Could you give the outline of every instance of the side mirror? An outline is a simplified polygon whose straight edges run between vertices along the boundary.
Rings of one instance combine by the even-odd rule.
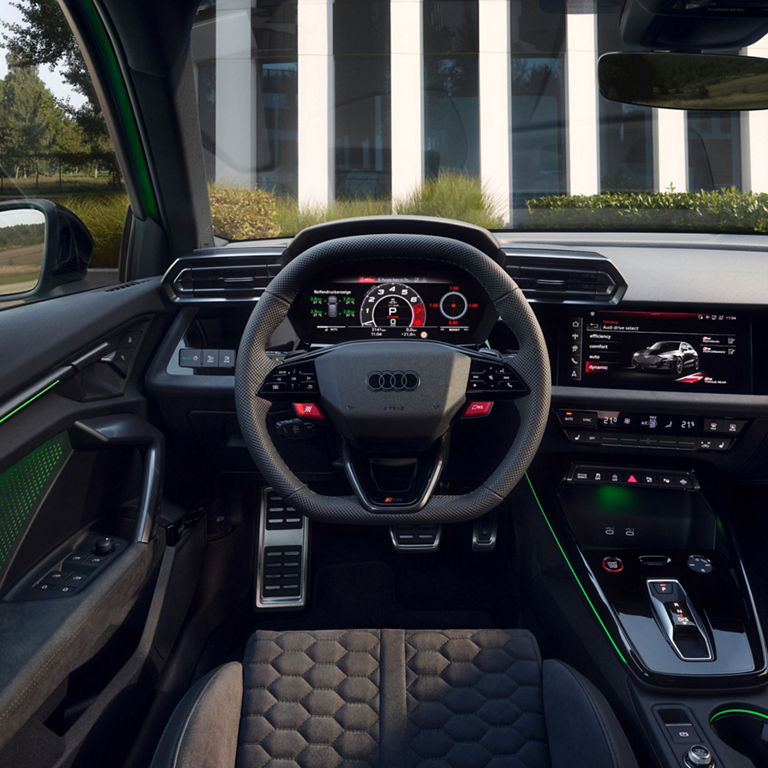
[[[599,92],[608,99],[637,105],[677,109],[700,110],[747,110],[768,108],[768,58],[707,54],[648,52],[608,53],[601,56],[598,63]]]
[[[57,286],[84,278],[93,250],[93,239],[83,223],[74,213],[48,200],[18,200],[0,203],[0,299],[24,300],[48,296]]]

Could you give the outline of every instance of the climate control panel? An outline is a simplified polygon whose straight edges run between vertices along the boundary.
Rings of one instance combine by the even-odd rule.
[[[630,412],[610,410],[592,410],[558,409],[556,414],[565,436],[570,443],[597,446],[649,448],[694,451],[727,451],[731,449],[748,424],[744,419],[679,414]]]

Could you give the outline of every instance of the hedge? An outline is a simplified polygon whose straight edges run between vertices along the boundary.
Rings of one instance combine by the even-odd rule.
[[[699,231],[745,233],[768,233],[768,193],[744,193],[732,188],[709,192],[611,193],[588,196],[549,196],[527,201],[529,216],[518,228],[530,230],[568,230]],[[391,201],[384,198],[338,201],[327,208],[300,210],[294,198],[277,198],[262,189],[241,189],[212,185],[209,189],[213,225],[216,234],[227,239],[238,240],[292,235],[305,226],[337,218],[391,212]],[[477,180],[454,174],[446,174],[427,182],[409,198],[395,205],[396,213],[438,216],[463,220],[493,229],[505,225]],[[94,237],[95,247],[91,265],[95,267],[115,267],[117,263],[128,201],[125,193],[105,192],[61,196],[54,199],[80,216]]]
[[[214,184],[209,186],[209,198],[214,232],[219,236],[228,240],[247,240],[274,237],[280,234],[277,222],[277,215],[275,197],[267,191],[258,188],[250,189],[228,187]]]
[[[768,193],[741,192],[735,188],[711,191],[688,192],[628,193],[610,193],[586,196],[576,195],[561,195],[544,197],[526,201],[529,217],[520,228],[534,230],[569,230],[698,231],[741,233],[768,233]]]

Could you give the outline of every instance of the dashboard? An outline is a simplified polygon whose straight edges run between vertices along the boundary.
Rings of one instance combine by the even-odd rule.
[[[768,437],[763,416],[768,413],[768,369],[760,362],[768,358],[768,275],[762,238],[652,235],[536,234],[513,233],[498,236],[501,263],[526,294],[539,321],[549,349],[553,377],[551,420],[541,453],[581,456],[608,450],[622,455],[647,454],[654,462],[704,460],[730,472],[764,478],[758,455],[768,454]],[[285,322],[272,338],[274,353],[367,339],[437,340],[480,348],[516,350],[516,339],[499,322],[483,286],[462,270],[415,256],[394,265],[362,257],[314,275],[295,300]],[[161,397],[179,432],[197,436],[214,454],[238,439],[237,421],[230,404],[238,346],[254,301],[280,269],[284,244],[267,242],[210,249],[181,260],[164,278],[164,292],[182,308],[148,377],[148,386]],[[320,426],[296,425],[293,413],[280,413],[275,422],[296,455],[310,450],[301,435],[319,434]],[[592,272],[607,263],[614,271],[609,277],[624,284],[614,297],[581,298]],[[481,419],[465,428],[481,432]],[[222,429],[220,413],[230,414]],[[503,435],[486,438],[503,444]]]

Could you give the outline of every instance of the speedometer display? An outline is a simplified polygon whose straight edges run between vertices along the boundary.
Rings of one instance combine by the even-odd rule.
[[[400,338],[433,339],[467,343],[483,340],[474,338],[482,326],[490,325],[495,317],[490,303],[481,287],[470,276],[418,275],[377,275],[346,274],[321,280],[302,291],[291,311],[291,321],[301,337],[310,342],[326,343],[367,338]]]
[[[426,320],[426,308],[424,302],[418,292],[410,286],[402,283],[380,284],[372,288],[363,296],[360,311],[360,325],[366,327],[424,327]]]

